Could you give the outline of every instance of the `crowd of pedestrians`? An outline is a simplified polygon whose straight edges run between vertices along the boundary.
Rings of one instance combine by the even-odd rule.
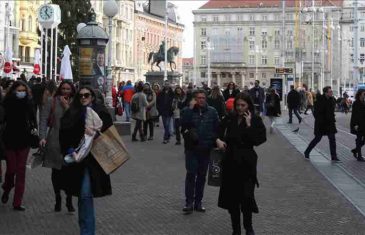
[[[224,89],[214,84],[211,88],[204,82],[199,88],[190,83],[186,87],[174,86],[168,82],[151,84],[141,81],[134,84],[130,81],[126,81],[113,88],[113,103],[116,115],[122,115],[125,121],[134,123],[131,139],[135,141],[147,142],[154,139],[155,129],[161,119],[163,128],[162,144],[169,144],[172,138],[176,138],[175,145],[184,145],[186,175],[185,180],[185,203],[182,210],[187,214],[207,211],[203,204],[205,183],[210,161],[210,153],[218,148],[223,154],[221,182],[218,202],[218,206],[228,211],[231,219],[233,234],[241,234],[241,213],[243,217],[243,226],[247,234],[254,234],[252,214],[259,212],[255,197],[255,188],[259,183],[256,171],[258,156],[253,148],[266,142],[266,130],[262,117],[267,116],[270,122],[270,134],[274,131],[276,119],[282,115],[281,103],[284,99],[274,87],[264,89],[257,80],[251,88],[245,87],[241,90],[231,81]],[[75,212],[72,197],[77,197],[80,234],[95,234],[95,215],[93,198],[111,195],[112,189],[110,178],[102,169],[91,153],[81,163],[67,164],[65,156],[73,155],[85,135],[94,135],[96,130],[85,126],[87,110],[91,108],[98,116],[102,122],[101,133],[113,125],[112,117],[104,104],[103,94],[87,86],[78,86],[67,80],[57,83],[33,77],[29,82],[23,79],[2,81],[0,101],[0,158],[6,160],[5,177],[3,181],[0,164],[0,179],[3,183],[1,200],[5,205],[8,201],[11,190],[15,187],[12,205],[15,211],[25,211],[22,202],[25,186],[25,175],[27,159],[31,148],[42,148],[44,155],[43,166],[51,169],[51,180],[55,197],[54,212],[62,211],[62,190],[66,196],[65,204],[68,212]],[[289,113],[289,124],[293,123],[292,115],[295,114],[300,125],[303,119],[301,113],[308,114],[309,109],[315,118],[314,137],[304,153],[305,158],[309,159],[311,151],[324,135],[329,137],[331,157],[334,162],[339,162],[336,152],[336,127],[335,110],[336,104],[331,87],[325,87],[322,94],[313,92],[305,86],[296,89],[292,85],[286,97]],[[365,143],[365,90],[358,90],[351,118],[351,133],[356,135],[356,146],[351,152],[358,161],[365,161],[361,154],[361,148]],[[39,139],[34,143],[34,129],[38,129]],[[122,114],[117,107],[122,108]]]

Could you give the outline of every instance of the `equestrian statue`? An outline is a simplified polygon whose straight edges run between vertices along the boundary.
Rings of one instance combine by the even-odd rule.
[[[151,66],[151,71],[155,71],[153,70],[153,66],[155,63],[157,67],[162,71],[161,67],[159,66],[160,62],[165,60],[165,43],[166,42],[162,41],[158,52],[150,52],[148,58],[148,62],[149,64],[152,59]],[[171,46],[167,51],[167,61],[170,65],[171,72],[172,71],[177,68],[176,67],[175,58],[179,52],[179,48],[174,46]],[[174,65],[174,69],[173,67],[172,65]]]

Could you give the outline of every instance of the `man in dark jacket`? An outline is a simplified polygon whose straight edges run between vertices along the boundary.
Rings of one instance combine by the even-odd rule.
[[[337,131],[335,123],[336,122],[335,117],[335,100],[333,97],[333,92],[330,86],[323,87],[323,95],[320,96],[315,105],[314,114],[315,119],[314,132],[315,137],[310,143],[304,153],[305,158],[309,159],[310,153],[313,148],[318,144],[323,136],[327,135],[329,140],[330,148],[330,152],[332,161],[336,162],[341,161],[337,158],[336,149],[336,144],[335,135]]]
[[[298,108],[300,107],[301,102],[301,98],[299,93],[295,90],[293,85],[291,85],[290,88],[291,89],[287,97],[287,101],[289,112],[289,122],[287,123],[291,124],[292,122],[292,115],[294,110],[294,113],[298,119],[299,123],[301,123],[302,119],[298,112]]]
[[[172,104],[173,102],[174,97],[174,93],[169,83],[165,83],[163,90],[161,92],[157,98],[157,107],[158,111],[162,118],[164,129],[164,139],[163,143],[166,144],[168,143],[171,136],[171,131],[170,133],[171,127],[171,122],[173,114]]]
[[[257,80],[255,81],[255,85],[254,87],[250,89],[249,93],[251,97],[254,104],[256,114],[260,115],[263,111],[263,106],[265,97],[265,93],[263,88],[259,86],[260,82],[261,81]]]
[[[205,212],[205,208],[202,206],[202,202],[206,177],[210,157],[210,152],[217,138],[219,121],[217,112],[214,108],[207,105],[206,98],[206,94],[204,90],[196,90],[189,105],[190,106],[183,109],[181,122],[182,126],[182,131],[184,138],[186,168],[187,172],[185,182],[185,189],[186,203],[183,209],[184,213],[191,213],[195,210],[201,212]]]

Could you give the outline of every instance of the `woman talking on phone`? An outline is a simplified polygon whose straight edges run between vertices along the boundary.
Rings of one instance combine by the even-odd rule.
[[[253,102],[248,94],[240,93],[235,97],[234,104],[234,111],[225,117],[220,124],[219,137],[216,141],[218,148],[225,151],[225,156],[222,163],[222,179],[218,202],[218,206],[225,209],[230,213],[233,231],[233,234],[241,234],[240,215],[242,211],[243,217],[243,224],[247,234],[251,235],[255,234],[252,225],[252,213],[258,213],[258,208],[255,200],[254,193],[255,185],[259,186],[256,174],[257,156],[253,146],[258,146],[266,141],[266,130],[261,118],[255,114]]]
[[[61,154],[61,150],[59,142],[59,131],[61,118],[65,112],[69,107],[72,100],[76,92],[75,88],[70,81],[64,80],[59,86],[54,96],[49,97],[45,103],[40,116],[40,129],[39,133],[40,137],[40,146],[45,147],[45,158],[43,166],[45,167],[52,168],[52,173],[51,177],[56,201],[54,209],[57,212],[61,211],[61,190],[63,181],[62,176],[63,166],[63,155]],[[66,206],[69,212],[73,212],[75,210],[72,204],[72,195],[66,192],[67,196],[66,201]],[[48,128],[48,134],[47,135],[47,127]]]

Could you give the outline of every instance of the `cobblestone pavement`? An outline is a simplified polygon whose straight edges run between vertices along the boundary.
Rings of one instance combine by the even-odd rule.
[[[229,217],[227,212],[217,207],[218,188],[207,186],[204,199],[204,205],[207,209],[207,213],[197,213],[187,216],[183,215],[181,210],[184,203],[183,189],[185,173],[183,147],[174,145],[175,141],[165,145],[161,144],[162,140],[162,131],[158,128],[154,141],[132,143],[128,137],[124,138],[133,158],[112,175],[113,196],[107,197],[95,200],[97,223],[97,234],[111,235],[116,234],[215,234],[220,235],[231,234]],[[340,193],[309,164],[302,157],[278,132],[268,136],[268,142],[258,148],[259,162],[258,170],[260,187],[256,192],[260,213],[254,216],[254,226],[257,234],[362,234],[365,230],[365,219]],[[27,172],[27,178],[24,204],[28,210],[24,212],[14,212],[11,207],[11,203],[4,205],[0,205],[0,234],[25,234],[29,235],[48,234],[78,234],[77,214],[68,214],[63,206],[63,211],[59,213],[53,212],[54,199],[50,179],[50,169],[38,168]]]

